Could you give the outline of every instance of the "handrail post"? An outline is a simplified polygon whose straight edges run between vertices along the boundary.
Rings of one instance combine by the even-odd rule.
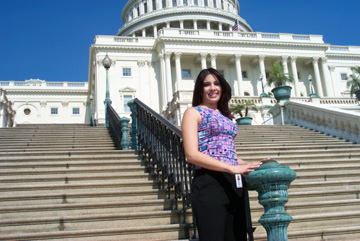
[[[132,122],[131,127],[130,133],[131,139],[131,149],[133,150],[137,150],[139,149],[138,142],[138,123],[137,114],[137,110],[134,99],[133,99],[128,102],[128,106],[130,107],[131,113]]]
[[[266,162],[252,172],[247,175],[248,188],[251,190],[256,190],[258,193],[259,203],[265,208],[265,212],[259,220],[259,223],[266,229],[268,241],[288,241],[287,232],[287,228],[292,219],[292,218],[285,210],[285,205],[288,200],[288,194],[287,190],[290,184],[296,177],[296,173],[287,166],[281,165],[274,160],[271,160]]]
[[[122,135],[121,140],[121,146],[122,150],[128,150],[129,148],[129,142],[127,133],[128,131],[128,124],[130,120],[129,118],[123,117],[119,119],[120,122]]]

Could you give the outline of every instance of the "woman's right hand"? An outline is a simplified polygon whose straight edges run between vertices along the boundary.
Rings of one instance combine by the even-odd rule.
[[[262,163],[260,162],[253,163],[251,162],[244,162],[237,166],[233,166],[231,169],[231,173],[234,174],[238,174],[247,175],[249,173],[255,171],[253,170],[261,166]]]

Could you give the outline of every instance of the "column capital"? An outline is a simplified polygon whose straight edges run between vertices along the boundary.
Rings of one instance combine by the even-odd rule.
[[[264,61],[265,57],[265,55],[258,55],[259,62],[260,61]]]
[[[172,52],[165,52],[164,55],[166,59],[169,59],[171,56]]]
[[[284,55],[282,56],[281,57],[282,61],[287,61],[289,57],[290,56]]]
[[[291,61],[294,62],[296,61],[297,57],[298,56],[290,56]]]
[[[164,56],[163,53],[159,53],[158,55],[158,59],[161,60],[162,60]]]
[[[314,65],[316,63],[317,65],[319,58],[320,57],[312,57],[312,61]]]
[[[321,57],[321,59],[323,63],[327,63],[328,59],[327,57]]]
[[[182,52],[175,52],[174,54],[176,59],[180,58],[182,54]]]
[[[146,63],[146,61],[144,60],[138,60],[137,63],[139,67],[144,67]]]
[[[331,72],[334,72],[336,67],[334,65],[330,65],[329,68]]]
[[[210,55],[211,59],[215,59],[217,55],[216,53],[210,53]]]
[[[201,58],[206,58],[208,54],[209,53],[201,52],[200,54]]]
[[[242,56],[241,54],[235,54],[234,57],[235,55],[235,60],[240,60]]]

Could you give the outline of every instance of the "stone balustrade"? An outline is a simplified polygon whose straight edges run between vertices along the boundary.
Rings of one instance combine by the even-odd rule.
[[[308,103],[302,103],[291,101],[285,102],[284,109],[283,118],[285,124],[294,124],[318,131],[330,135],[350,141],[356,143],[360,143],[360,108],[356,111],[348,111],[343,109],[339,109],[325,105],[319,105]]]

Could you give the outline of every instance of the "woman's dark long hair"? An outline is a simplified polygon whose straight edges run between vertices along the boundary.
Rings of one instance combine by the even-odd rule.
[[[203,69],[199,74],[196,80],[194,88],[193,95],[192,105],[195,106],[202,104],[202,99],[204,83],[204,79],[205,79],[207,75],[211,74],[214,78],[220,82],[221,90],[222,94],[217,105],[217,107],[222,114],[230,119],[234,118],[233,117],[229,108],[228,103],[230,101],[231,97],[231,88],[221,73],[215,69],[211,68],[207,68],[209,69]]]

